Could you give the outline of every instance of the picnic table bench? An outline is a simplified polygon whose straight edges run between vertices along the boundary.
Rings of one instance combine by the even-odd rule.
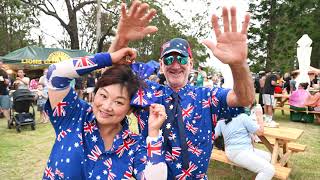
[[[216,149],[213,149],[213,151],[211,155],[211,159],[214,160],[229,164],[235,166],[240,167],[229,160],[226,155],[224,151]],[[275,173],[274,177],[280,179],[284,179],[284,180],[288,179],[289,175],[291,171],[291,168],[281,166],[280,164],[276,164],[274,165],[275,169]]]

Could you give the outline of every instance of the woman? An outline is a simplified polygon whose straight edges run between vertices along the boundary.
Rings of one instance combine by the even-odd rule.
[[[251,134],[262,135],[264,130],[262,109],[255,112],[258,121],[254,121],[246,114],[241,114],[234,118],[227,120],[220,120],[217,125],[215,129],[215,136],[217,137],[223,135],[225,147],[225,151],[227,156],[229,160],[240,166],[245,168],[253,172],[257,173],[256,180],[271,180],[274,175],[275,171],[274,166],[270,163],[271,159],[271,154],[265,151],[254,148],[252,142],[251,138]]]
[[[17,71],[17,75],[16,79],[13,84],[14,89],[29,89],[29,85],[30,79],[31,78],[25,77],[25,74],[23,70],[21,69]]]
[[[149,128],[149,135],[146,143],[142,137],[131,132],[128,128],[128,122],[126,116],[134,110],[130,104],[130,100],[141,85],[139,80],[126,65],[112,67],[105,71],[102,76],[98,81],[94,90],[95,94],[92,106],[83,100],[79,99],[73,88],[69,86],[71,80],[74,78],[99,68],[103,68],[112,64],[123,64],[124,57],[130,56],[132,61],[136,56],[135,52],[129,48],[125,48],[113,53],[102,53],[98,54],[93,57],[85,57],[77,59],[64,61],[50,66],[47,77],[48,78],[49,100],[46,104],[46,109],[56,133],[56,139],[42,179],[129,179],[134,176],[137,179],[150,179],[150,174],[156,175],[157,178],[166,179],[166,172],[167,168],[161,151],[162,147],[162,136],[159,135],[159,130],[166,117],[165,110],[163,106],[156,104],[150,105]],[[160,176],[155,173],[161,172]]]

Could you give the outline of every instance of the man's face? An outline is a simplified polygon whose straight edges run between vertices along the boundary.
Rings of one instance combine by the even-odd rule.
[[[166,78],[166,80],[169,86],[176,91],[177,91],[183,87],[188,83],[188,77],[193,67],[193,63],[192,59],[188,57],[188,62],[184,65],[180,64],[177,60],[177,56],[180,56],[180,54],[176,52],[172,52],[165,56],[160,60],[160,64]],[[172,64],[170,65],[166,65],[164,62],[164,58],[165,58],[169,56],[173,56],[174,58],[174,60]]]

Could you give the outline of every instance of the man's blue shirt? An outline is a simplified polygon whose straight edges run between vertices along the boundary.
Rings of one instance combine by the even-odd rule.
[[[206,173],[207,171],[213,145],[214,129],[218,119],[225,118],[231,118],[244,111],[243,108],[229,108],[226,100],[229,89],[215,88],[212,89],[192,86],[188,84],[177,92],[181,99],[182,114],[185,127],[186,140],[188,145],[189,165],[189,169],[185,170],[182,169],[182,159],[179,138],[177,138],[178,132],[177,123],[171,123],[165,122],[163,127],[170,130],[169,136],[169,140],[172,146],[172,150],[171,153],[167,151],[165,152],[168,169],[168,179],[184,179],[182,178],[191,179],[207,179]],[[148,89],[156,98],[155,103],[160,103],[170,108],[166,110],[171,110],[172,103],[171,100],[172,99],[171,95],[173,91],[170,87],[161,85],[155,82],[147,81]],[[148,113],[147,111],[142,111],[136,114],[138,121],[139,129],[143,136],[147,137],[148,131],[147,125]],[[144,74],[140,72],[135,72],[138,74]],[[144,68],[140,68],[140,70],[145,70]]]

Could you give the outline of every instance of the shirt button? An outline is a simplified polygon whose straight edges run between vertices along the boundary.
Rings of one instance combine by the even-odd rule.
[[[103,160],[103,158],[104,157],[100,156],[99,155],[98,160]]]

